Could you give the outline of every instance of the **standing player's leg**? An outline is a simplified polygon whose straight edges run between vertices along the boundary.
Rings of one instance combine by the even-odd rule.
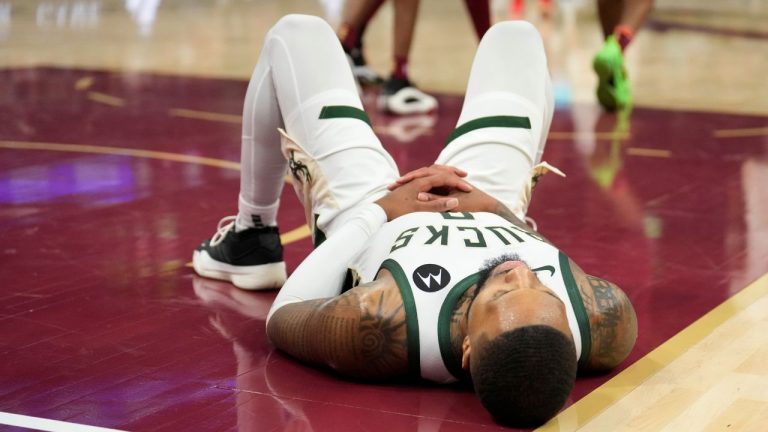
[[[383,81],[382,77],[369,68],[365,59],[363,49],[363,37],[369,22],[381,7],[385,0],[357,0],[344,2],[343,21],[338,31],[338,35],[345,52],[348,56],[352,64],[353,73],[355,77],[361,85],[366,85],[379,84]]]
[[[490,7],[489,0],[464,0],[465,5],[469,14],[475,31],[477,35],[478,40],[480,40],[490,27],[491,20],[490,17]]]
[[[279,287],[285,281],[285,270],[276,223],[276,216],[285,173],[290,169],[294,184],[304,205],[308,221],[316,233],[331,234],[359,203],[374,201],[386,193],[386,185],[398,176],[394,162],[375,136],[364,113],[350,69],[338,40],[329,25],[319,18],[300,15],[290,15],[281,19],[268,33],[245,98],[243,122],[241,191],[236,221],[219,229],[212,239],[202,243],[193,256],[194,269],[201,275],[231,281],[240,288],[255,289]]]
[[[597,97],[601,105],[608,110],[622,109],[631,105],[631,93],[627,74],[624,64],[624,52],[645,20],[653,5],[653,0],[598,0],[598,13],[605,38],[604,44],[593,60],[593,67],[598,77]]]
[[[410,80],[408,72],[408,65],[417,19],[420,0],[394,0],[393,64],[391,74],[385,83],[377,101],[380,110],[400,115],[429,113],[437,108],[437,99],[430,95],[418,89]]]
[[[458,167],[468,172],[468,181],[500,201],[522,219],[527,209],[533,167],[540,162],[553,113],[554,103],[543,43],[537,30],[529,23],[522,21],[508,21],[493,25],[481,41],[474,59],[463,107],[457,126],[450,136],[436,163]]]

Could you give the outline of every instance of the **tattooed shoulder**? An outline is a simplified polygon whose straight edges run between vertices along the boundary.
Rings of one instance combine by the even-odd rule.
[[[590,370],[606,370],[614,367],[626,358],[635,344],[637,333],[637,323],[635,311],[628,297],[617,285],[604,279],[589,275],[578,269],[580,274],[575,274],[584,303],[589,316],[591,339],[591,349],[586,367]]]
[[[398,292],[374,286],[359,286],[337,297],[305,301],[286,305],[274,313],[267,328],[268,336],[278,349],[306,363],[323,365],[351,377],[370,379],[383,379],[407,373],[407,343],[403,305]]]
[[[366,370],[366,374],[372,377],[397,375],[407,372],[408,347],[407,342],[406,319],[403,302],[398,289],[388,289],[384,288],[371,290],[363,295],[361,299],[361,314],[358,327],[356,348],[362,367]]]

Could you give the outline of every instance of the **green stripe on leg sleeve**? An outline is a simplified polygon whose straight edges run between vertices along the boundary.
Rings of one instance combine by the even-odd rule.
[[[319,118],[320,119],[351,118],[361,120],[370,126],[371,124],[370,119],[364,111],[356,107],[339,105],[340,106],[324,106],[321,110]]]
[[[510,116],[491,116],[489,117],[482,117],[463,124],[455,129],[449,136],[446,142],[446,146],[455,139],[467,133],[477,129],[495,127],[519,128],[526,129],[531,129],[530,121],[528,117]]]

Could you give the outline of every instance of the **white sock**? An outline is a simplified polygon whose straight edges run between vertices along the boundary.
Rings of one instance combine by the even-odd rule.
[[[277,225],[276,218],[279,205],[279,199],[273,204],[266,206],[259,206],[247,203],[241,195],[239,198],[238,213],[235,225],[235,230],[240,231],[251,228],[260,228]]]

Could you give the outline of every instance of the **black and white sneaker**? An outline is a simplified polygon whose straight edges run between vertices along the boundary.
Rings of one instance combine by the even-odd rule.
[[[286,279],[286,269],[283,257],[283,251],[277,227],[252,228],[237,232],[235,230],[235,216],[227,216],[220,221],[215,235],[209,240],[203,242],[195,251],[193,255],[193,267],[199,275],[210,278],[229,281],[239,288],[250,290],[257,290],[277,288],[281,287]]]
[[[381,93],[378,98],[378,106],[381,111],[402,115],[413,114],[422,114],[430,112],[437,108],[437,100],[432,96],[425,93],[418,89],[407,79],[390,78],[384,85]]]
[[[362,53],[362,47],[355,47],[345,51],[348,57],[353,74],[361,86],[366,86],[379,85],[384,82],[383,78],[368,66]]]

